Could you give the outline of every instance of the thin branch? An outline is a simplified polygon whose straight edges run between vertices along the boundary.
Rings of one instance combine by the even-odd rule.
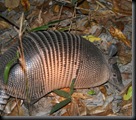
[[[63,5],[62,5],[59,12],[58,19],[59,21],[62,13]],[[55,26],[55,28],[56,30],[60,22]]]
[[[17,29],[19,29],[19,27],[15,22],[8,18],[3,16],[3,15],[0,14],[0,18],[4,19],[4,20],[13,26]]]
[[[95,2],[103,8],[106,8],[103,4],[98,1]]]
[[[20,29],[15,31],[19,32],[18,33],[19,37],[19,49],[18,50],[20,54],[20,59],[19,59],[22,69],[24,73],[24,78],[26,82],[26,97],[28,104],[28,110],[30,106],[29,105],[30,101],[29,92],[28,77],[27,72],[27,68],[25,59],[24,54],[22,41],[22,37],[25,30],[25,28],[23,28],[24,18],[24,13],[22,13],[20,21]],[[30,112],[29,114],[31,114]]]
[[[75,16],[77,4],[77,1],[74,8],[74,10],[71,20],[69,30],[70,32],[72,25],[72,21]]]

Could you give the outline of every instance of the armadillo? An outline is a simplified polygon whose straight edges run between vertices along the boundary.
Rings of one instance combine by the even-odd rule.
[[[52,91],[56,89],[64,88],[65,87],[69,87],[73,79],[76,78],[74,86],[76,88],[89,88],[101,85],[102,84],[109,80],[112,73],[110,67],[106,58],[102,52],[92,43],[77,35],[71,34],[67,32],[49,31],[39,31],[35,32],[31,32],[24,36],[22,41],[24,53],[26,64],[27,75],[28,81],[28,94],[30,99],[33,100],[38,99]],[[16,60],[11,69],[9,74],[8,83],[4,85],[4,70],[9,61],[10,61],[16,57],[16,53],[18,49],[19,43],[17,42],[9,48],[0,58],[0,89],[5,91],[6,95],[23,99],[27,99],[26,90],[26,81],[24,78],[24,73],[21,66]]]

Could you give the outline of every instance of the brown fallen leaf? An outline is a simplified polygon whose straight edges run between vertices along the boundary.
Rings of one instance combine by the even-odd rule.
[[[85,116],[87,113],[87,108],[83,102],[80,100],[82,99],[72,98],[72,102],[68,105],[65,107],[67,112],[63,115],[74,116]]]
[[[0,12],[2,12],[6,10],[7,9],[4,4],[4,3],[0,1]]]
[[[52,8],[52,12],[56,15],[58,15],[60,10],[60,5],[55,4]]]
[[[92,96],[82,93],[78,92],[80,93],[77,92],[74,92],[72,95],[73,98],[80,99],[85,99],[90,98],[91,100]]]
[[[107,96],[107,92],[106,87],[102,85],[102,86],[99,87],[101,92],[103,93],[105,97]]]
[[[118,48],[118,54],[117,52],[119,63],[120,63],[124,65],[125,65],[131,62],[132,58],[132,53],[130,49],[129,51],[125,49],[123,45],[119,42],[116,44]]]
[[[73,98],[72,101],[70,104],[66,106],[66,110],[69,116],[78,116],[79,114],[78,104],[77,101],[76,102]]]
[[[127,101],[124,100],[122,103],[122,106],[120,112],[121,114],[122,112],[123,116],[132,116],[132,99],[131,99]]]
[[[70,92],[70,88],[61,88],[63,89],[59,89],[65,91],[66,92]]]
[[[5,0],[5,6],[9,9],[13,9],[19,6],[20,0]]]
[[[5,29],[10,27],[10,26],[7,22],[0,20],[0,29]]]
[[[82,8],[80,10],[82,12],[82,14],[88,14],[89,13],[90,5],[89,5],[89,2],[85,0],[82,3],[82,4],[79,5],[78,7]],[[86,10],[86,9],[88,9]],[[88,10],[88,11],[87,11]]]
[[[10,98],[6,106],[5,107],[6,112],[11,112],[11,113],[6,114],[7,116],[24,116],[24,111],[21,105],[22,105],[22,101],[20,99]],[[5,115],[4,116],[5,116]]]
[[[131,62],[132,58],[132,53],[124,53],[126,54],[122,54],[118,57],[119,63],[120,63],[124,65],[125,65]]]
[[[105,109],[101,106],[99,106],[95,107],[90,110],[88,110],[88,115],[97,116],[107,116],[107,115],[112,113],[111,104],[109,104]]]
[[[114,27],[110,27],[109,32],[110,32],[112,36],[117,38],[130,48],[131,48],[131,44],[130,40],[128,40],[126,36],[118,29]]]
[[[123,31],[124,29],[124,23],[121,21],[116,21],[115,24],[119,30]]]
[[[132,15],[132,1],[130,2],[126,0],[125,1],[123,0],[112,0],[113,6],[113,8],[112,8],[114,12],[124,14],[129,16]],[[122,7],[127,6],[127,9]],[[126,2],[128,3],[125,3]],[[128,7],[129,6],[131,7]]]
[[[13,111],[9,114],[7,115],[10,116],[24,116],[24,112],[23,108],[19,105],[18,107],[16,106]]]
[[[28,11],[30,9],[30,5],[29,0],[21,0],[21,3],[24,8],[25,11]]]

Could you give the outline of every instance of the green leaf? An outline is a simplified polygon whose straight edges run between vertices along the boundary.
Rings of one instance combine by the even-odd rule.
[[[65,100],[60,102],[61,103],[57,103],[52,109],[50,113],[51,114],[52,114],[66,105],[71,102],[71,98],[69,98]]]
[[[89,95],[95,95],[97,93],[93,90],[91,90],[87,92]]]
[[[29,31],[38,31],[42,30],[46,30],[50,27],[47,25],[42,25],[44,26],[37,27]]]
[[[9,72],[14,63],[19,57],[19,53],[17,51],[16,56],[16,57],[12,59],[12,60],[8,62],[4,70],[4,83],[7,84],[8,82]]]
[[[53,25],[54,24],[62,21],[66,19],[61,19],[63,20],[55,20],[47,23],[47,25]]]
[[[54,90],[53,92],[60,96],[61,96],[65,98],[71,97],[70,96],[70,94],[62,90]]]
[[[47,30],[48,28],[56,23],[60,23],[58,22],[65,20],[63,19],[61,20],[56,20],[49,22],[46,24],[42,26],[38,27],[35,28],[30,30],[30,31],[34,31]]]
[[[76,80],[76,79],[75,77],[72,81],[70,88],[70,93],[68,94],[72,95],[74,91],[74,84]]]
[[[124,94],[123,99],[125,100],[129,100],[132,96],[132,86],[130,86],[127,92],[127,94]]]
[[[18,50],[16,53],[16,58],[14,59],[19,59],[20,55]]]

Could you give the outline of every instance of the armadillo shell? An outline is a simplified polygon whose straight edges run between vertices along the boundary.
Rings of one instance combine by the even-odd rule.
[[[101,51],[92,43],[84,39],[79,36],[64,32],[39,31],[37,32],[32,32],[23,37],[23,42],[22,40],[24,52],[26,64],[28,82],[28,86],[26,86],[26,81],[24,78],[24,74],[18,60],[15,62],[10,71],[9,77],[7,86],[3,83],[4,80],[3,75],[6,64],[14,58],[15,58],[18,47],[18,43],[16,43],[0,57],[0,84],[3,90],[6,86],[7,94],[17,98],[26,99],[28,95],[31,100],[37,99],[45,95],[53,90],[66,87],[69,87],[73,79],[76,77],[75,88],[88,88],[100,85],[107,81],[109,78],[110,74],[108,65]]]

